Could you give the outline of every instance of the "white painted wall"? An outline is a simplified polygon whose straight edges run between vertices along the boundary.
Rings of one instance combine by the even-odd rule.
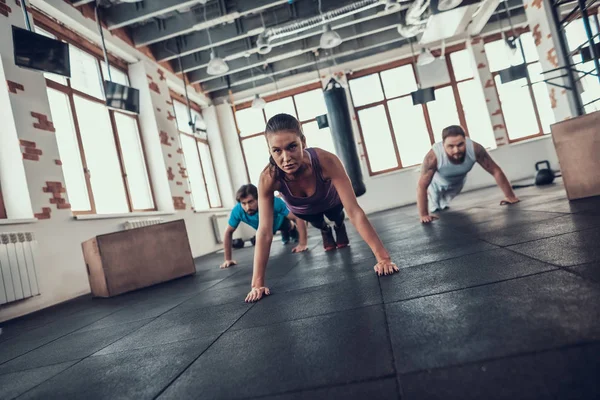
[[[142,106],[145,110],[141,118],[145,144],[149,151],[148,163],[160,212],[154,213],[121,215],[106,219],[74,219],[70,209],[57,209],[56,205],[49,202],[53,194],[42,191],[47,181],[64,183],[62,167],[54,162],[60,159],[55,133],[34,128],[35,119],[31,115],[32,111],[47,115],[53,121],[46,93],[45,80],[41,73],[22,69],[14,65],[12,45],[11,25],[24,26],[21,10],[13,6],[13,12],[0,23],[0,47],[2,83],[0,87],[0,114],[4,128],[0,135],[0,156],[2,160],[0,177],[5,201],[10,212],[7,220],[0,220],[0,232],[33,232],[38,242],[37,271],[41,295],[3,306],[0,310],[0,322],[36,311],[90,292],[89,283],[80,243],[96,236],[122,230],[124,221],[149,217],[156,218],[158,213],[165,221],[185,219],[192,252],[195,257],[215,251],[220,248],[213,234],[211,215],[216,212],[194,212],[189,203],[185,210],[174,211],[172,196],[183,196],[183,191],[188,189],[187,183],[175,187],[166,177],[165,150],[160,142],[159,131],[168,129],[170,135],[175,137],[176,127],[166,126],[164,96],[160,105],[153,103],[158,97],[148,93],[147,73],[142,73],[143,68],[132,67],[132,84],[141,90]],[[208,116],[210,144],[217,163],[224,164],[225,152],[221,143],[215,113],[209,109]],[[34,142],[43,153],[38,161],[23,160],[18,139]],[[216,171],[225,204],[231,205],[231,186],[228,170],[218,167]],[[6,80],[24,84],[24,90],[14,94],[8,92]],[[41,212],[44,207],[52,209],[50,219],[34,219],[33,214]],[[174,161],[179,142],[177,137],[172,149]],[[153,80],[158,81],[157,66],[153,65]],[[168,95],[167,83],[163,81],[161,93]],[[13,204],[23,204],[26,211],[20,212]],[[162,113],[152,112],[162,106]],[[30,218],[26,224],[21,218]],[[64,197],[68,200],[68,189]],[[176,179],[182,180],[178,173]]]

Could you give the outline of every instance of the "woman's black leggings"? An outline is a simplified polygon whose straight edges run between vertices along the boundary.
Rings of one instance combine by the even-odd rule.
[[[323,217],[325,217],[336,224],[337,228],[343,224],[345,217],[342,203],[332,208],[321,213],[315,214],[296,214],[297,217],[306,221],[316,228],[322,230],[326,229],[327,225]]]

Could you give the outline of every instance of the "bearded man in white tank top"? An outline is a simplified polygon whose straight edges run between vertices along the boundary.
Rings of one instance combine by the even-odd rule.
[[[509,181],[501,169],[492,159],[483,146],[466,137],[464,130],[459,126],[453,125],[445,128],[442,133],[442,141],[435,144],[425,157],[417,189],[417,205],[422,223],[429,223],[438,218],[433,212],[446,209],[453,198],[460,193],[465,183],[467,174],[477,161],[485,170],[493,176],[506,197],[501,201],[500,205],[513,204],[519,202]]]

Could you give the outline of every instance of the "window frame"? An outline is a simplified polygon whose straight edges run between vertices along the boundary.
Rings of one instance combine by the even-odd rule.
[[[107,108],[111,124],[113,136],[117,153],[127,201],[129,212],[148,212],[157,210],[156,200],[148,163],[146,147],[144,140],[138,115],[134,115]],[[114,113],[119,113],[134,119],[137,127],[152,200],[154,207],[146,209],[135,209],[133,203],[122,152]],[[59,91],[67,96],[81,158],[82,164],[90,206],[90,210],[78,211],[71,210],[73,215],[96,215],[97,211],[93,191],[84,148],[76,109],[74,101],[76,95],[89,101],[106,105],[105,100],[92,96],[73,88],[70,79],[66,78],[66,85],[54,81],[46,78],[46,88]],[[35,25],[56,36],[57,39],[62,40],[93,57],[97,63],[100,80],[105,81],[101,63],[104,59],[97,52],[89,49],[95,45],[86,42],[80,38],[75,43],[72,37],[73,33],[64,29],[58,30],[51,24],[46,23],[43,17],[40,21],[38,15],[34,15]],[[109,60],[112,68],[117,68],[128,76],[126,64],[113,57]]]
[[[367,165],[369,176],[375,176],[420,165],[421,164],[415,164],[403,166],[400,154],[393,125],[391,119],[388,104],[391,101],[407,97],[411,93],[387,98],[383,90],[384,98],[385,99],[357,107],[353,107],[356,118],[360,136],[360,142]],[[394,148],[396,159],[398,166],[379,171],[373,172],[370,159],[367,150],[362,126],[358,112],[365,109],[376,107],[383,104],[389,126],[389,130]],[[435,86],[436,91],[450,86],[452,89],[456,109],[460,124],[464,127],[466,135],[469,136],[468,128],[463,110],[463,106],[457,84],[469,81],[474,79],[474,77],[463,79],[457,81],[455,75],[450,56],[450,54],[456,52],[466,49],[466,43],[461,43],[453,46],[449,46],[444,53],[450,79],[450,82]],[[382,89],[383,89],[383,81],[381,75],[382,72],[396,68],[410,65],[414,75],[416,66],[412,57],[406,58],[382,65],[369,68],[355,72],[348,77],[348,81],[377,73]],[[431,122],[429,110],[426,104],[421,104],[431,146],[435,143],[434,134]],[[435,50],[431,52],[437,57],[441,54],[440,50]]]
[[[539,129],[538,133],[515,139],[510,139],[510,133],[507,127],[505,127],[509,144],[531,139],[549,134],[544,132],[535,95],[533,91],[533,86],[529,74],[527,74],[526,78],[528,90],[534,110],[537,124]],[[497,85],[496,84],[496,76],[498,76],[500,71],[491,72],[492,76],[492,80],[498,101],[500,106],[500,110],[504,120],[504,113]],[[485,44],[501,40],[503,40],[502,33],[497,33],[492,35],[486,36],[483,40]],[[530,31],[529,27],[523,27],[519,28],[515,28],[513,32],[508,31],[504,32],[507,34],[509,33],[519,36]],[[530,62],[524,61],[528,69],[530,65],[540,62],[539,58],[538,60]]]
[[[295,116],[298,119],[298,111],[296,103],[295,96],[307,92],[318,89],[323,89],[321,81],[298,87],[275,94],[263,97],[266,102],[270,102],[280,100],[289,97],[291,97],[294,106]],[[252,104],[252,101],[247,101],[237,104],[232,104],[232,108],[237,134],[238,140],[243,157],[246,174],[247,182],[251,182],[246,155],[244,150],[243,141],[254,138],[258,136],[264,135],[264,131],[262,132],[255,133],[242,137],[235,112],[250,108]],[[298,120],[301,126],[307,123],[315,122],[317,115],[313,118],[304,120]],[[266,126],[267,120],[264,107],[261,111],[263,116],[265,126]]]
[[[214,156],[210,144],[208,140],[186,132],[181,131],[176,123],[179,135],[184,135],[192,138],[196,140],[196,149],[200,163],[200,167],[204,184],[206,190],[209,209],[210,210],[223,208],[223,203],[222,196],[218,180],[216,174],[216,170],[214,163]],[[211,162],[215,177],[215,184],[216,184],[219,201],[219,205],[213,205],[209,194],[208,185],[206,179],[206,173],[202,164],[202,158],[198,146],[198,142],[203,143],[207,145],[211,160]],[[175,101],[185,104],[186,102],[185,97],[171,90],[169,91],[171,97],[173,112],[176,116],[175,107]],[[190,107],[191,108],[203,117],[201,107],[197,104],[191,101],[189,101]],[[183,156],[185,161],[185,153],[184,151]],[[199,211],[206,211],[204,210],[196,210]],[[186,162],[186,169],[187,167],[187,160]]]

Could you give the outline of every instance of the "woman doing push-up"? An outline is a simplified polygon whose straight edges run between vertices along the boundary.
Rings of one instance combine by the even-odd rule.
[[[277,114],[268,121],[265,132],[270,154],[269,164],[261,173],[258,190],[260,215],[255,248],[252,288],[246,298],[246,302],[258,301],[265,295],[270,295],[269,288],[265,286],[265,275],[273,234],[273,199],[275,191],[279,191],[291,212],[301,219],[306,220],[321,231],[325,251],[349,245],[344,223],[344,208],[359,233],[369,246],[377,259],[374,269],[378,275],[388,275],[398,271],[398,267],[392,262],[387,251],[358,203],[348,176],[342,164],[336,155],[318,148],[306,148],[306,141],[300,125],[296,118],[287,114]],[[335,224],[336,240],[324,219],[324,215]]]

